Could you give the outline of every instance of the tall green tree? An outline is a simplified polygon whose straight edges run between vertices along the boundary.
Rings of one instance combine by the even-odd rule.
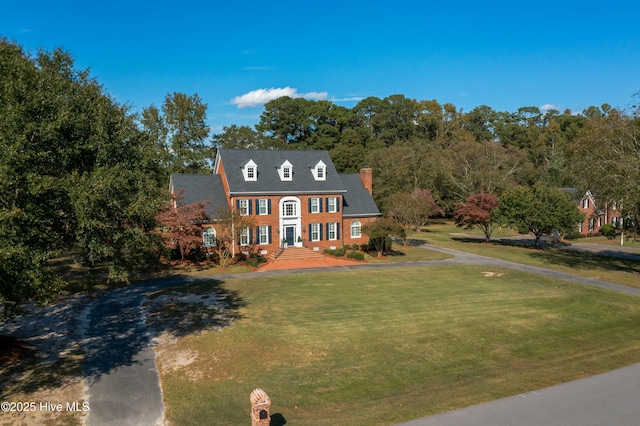
[[[463,199],[474,193],[491,193],[500,194],[506,189],[521,183],[521,173],[529,167],[526,152],[511,146],[504,146],[498,143],[490,141],[479,142],[471,141],[463,141],[453,145],[449,150],[450,168],[455,187],[456,198]]]
[[[206,122],[207,118],[206,114],[207,106],[197,94],[191,95],[175,92],[166,95],[163,103],[160,109],[153,105],[143,109],[141,122],[145,131],[154,141],[159,156],[164,162],[170,173],[200,173],[210,171],[213,150],[209,140],[210,129]]]
[[[213,139],[215,148],[240,149],[254,149],[269,148],[269,144],[265,137],[260,133],[248,126],[242,126],[233,125],[223,127],[223,132],[219,134],[214,135]]]
[[[557,232],[565,234],[574,230],[583,219],[583,215],[578,209],[576,204],[570,200],[558,189],[545,186],[541,184],[537,184],[532,187],[518,187],[508,190],[500,197],[498,209],[494,211],[496,221],[500,223],[515,226],[521,230],[525,229],[533,233],[535,240],[535,247],[539,248],[542,235]]]
[[[283,96],[268,102],[264,105],[264,110],[260,117],[260,121],[256,126],[256,130],[262,133],[267,137],[272,139],[274,146],[283,148],[287,147],[291,149],[307,146],[308,141],[311,136],[314,129],[313,114],[312,110],[314,101],[301,98],[292,98],[287,96]]]
[[[592,107],[584,112],[586,117],[583,127],[570,145],[571,169],[583,189],[589,189],[599,197],[618,202],[626,219],[627,225],[635,224],[636,230],[640,223],[640,167],[640,111],[634,110],[629,112],[613,108],[606,104],[599,108]]]
[[[481,105],[471,110],[466,116],[466,120],[463,126],[472,133],[476,140],[480,142],[487,141],[494,141],[498,138],[495,132],[495,125],[498,118],[497,112],[487,105]]]
[[[417,189],[429,189],[437,203],[445,210],[454,201],[450,197],[452,186],[451,172],[449,166],[448,153],[438,147],[420,140],[397,142],[391,146],[370,151],[366,154],[366,162],[373,170],[374,197],[383,212],[389,212],[392,206],[392,196],[397,193],[411,193]]]
[[[19,45],[2,39],[0,43],[0,169],[0,268],[0,302],[10,311],[27,301],[45,302],[53,298],[62,281],[49,270],[49,261],[63,249],[79,248],[84,257],[110,261],[114,265],[128,263],[143,251],[142,236],[153,224],[153,210],[160,193],[157,163],[150,157],[148,140],[138,130],[134,116],[124,107],[117,104],[90,75],[88,71],[75,68],[72,56],[60,49],[51,52],[41,51],[34,55],[23,50]],[[113,268],[112,277],[124,277]]]
[[[256,126],[256,130],[272,141],[271,145],[277,147],[285,147],[289,149],[330,149],[340,142],[342,134],[351,124],[351,113],[348,109],[325,100],[315,101],[302,98],[293,98],[284,96],[268,102],[260,118],[260,122]]]

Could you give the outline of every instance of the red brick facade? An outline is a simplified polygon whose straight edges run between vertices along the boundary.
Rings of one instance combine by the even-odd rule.
[[[216,160],[214,174],[219,176],[216,195],[212,196],[205,188],[204,177],[172,175],[172,185],[176,184],[197,200],[217,200],[217,205],[227,205],[249,219],[252,225],[236,231],[238,235],[234,251],[266,255],[281,247],[304,247],[318,251],[328,248],[339,248],[348,245],[368,243],[368,238],[362,231],[363,226],[375,220],[380,214],[372,199],[372,169],[362,169],[359,174],[338,175],[326,152],[307,151],[306,153],[281,151],[277,157],[273,152],[222,150]],[[285,162],[291,169],[292,178],[284,179],[272,171]],[[326,167],[320,175],[312,168],[316,163]],[[202,227],[216,229],[215,221]],[[251,167],[250,176],[246,168]],[[235,175],[228,175],[231,170]]]
[[[591,192],[587,191],[579,202],[579,209],[585,216],[583,222],[578,225],[578,231],[581,235],[586,236],[595,235],[599,233],[601,228],[604,224],[611,224],[617,227],[621,227],[623,219],[615,201],[604,201],[596,200]]]

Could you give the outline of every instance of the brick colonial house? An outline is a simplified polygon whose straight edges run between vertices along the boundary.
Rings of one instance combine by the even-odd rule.
[[[235,250],[243,252],[256,252],[266,256],[281,247],[304,247],[318,251],[325,248],[334,248],[368,241],[361,228],[381,215],[372,197],[372,170],[366,168],[355,174],[338,174],[327,151],[273,150],[239,150],[219,149],[215,160],[213,175],[175,174],[171,176],[170,189],[172,193],[182,192],[184,205],[199,201],[209,201],[208,213],[212,223],[203,224],[203,246],[215,245],[215,213],[222,206],[229,206],[244,215],[252,216],[253,227],[240,230]]]
[[[596,235],[604,224],[611,224],[620,228],[623,224],[623,219],[620,211],[615,201],[598,200],[588,189],[579,202],[579,210],[586,215],[583,222],[578,225],[578,232],[583,236]]]

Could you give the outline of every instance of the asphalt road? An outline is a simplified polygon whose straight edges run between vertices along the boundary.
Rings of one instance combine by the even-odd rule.
[[[506,398],[404,423],[398,426],[620,426],[638,426],[640,422],[640,363],[594,376],[523,394]]]

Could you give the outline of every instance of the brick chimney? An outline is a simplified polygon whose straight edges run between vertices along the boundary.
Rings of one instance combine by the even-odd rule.
[[[365,189],[367,189],[370,194],[372,195],[372,169],[370,168],[362,168],[360,171],[360,178],[363,185]]]

